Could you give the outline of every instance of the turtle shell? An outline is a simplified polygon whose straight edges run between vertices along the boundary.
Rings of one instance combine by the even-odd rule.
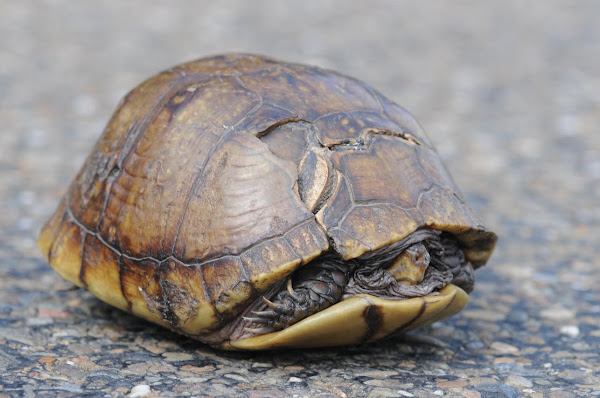
[[[159,324],[214,344],[240,349],[269,348],[269,343],[230,345],[227,336],[214,340],[245,308],[299,268],[325,252],[335,251],[348,261],[401,240],[422,227],[442,230],[456,235],[468,261],[476,267],[485,263],[493,249],[497,236],[483,228],[464,201],[420,126],[410,114],[361,81],[315,67],[284,63],[258,56],[234,54],[207,58],[177,66],[147,80],[126,95],[55,212],[40,234],[39,245],[52,267],[68,281],[85,288],[105,302]],[[303,345],[284,340],[283,346]],[[399,329],[395,326],[380,337]],[[309,336],[305,330],[296,335]]]

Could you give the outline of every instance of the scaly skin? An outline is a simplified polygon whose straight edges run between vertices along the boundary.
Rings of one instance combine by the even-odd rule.
[[[309,264],[296,273],[293,278],[288,279],[285,290],[281,290],[272,301],[262,297],[267,309],[253,312],[253,316],[244,318],[248,322],[259,326],[254,327],[248,326],[245,329],[247,333],[262,334],[283,329],[340,301],[345,288],[349,281],[349,275],[356,265],[352,262],[345,262],[334,255],[329,255],[316,262]]]
[[[260,310],[252,312],[252,316],[243,318],[246,322],[245,332],[254,335],[269,333],[283,329],[342,300],[357,294],[369,294],[379,297],[395,300],[426,296],[435,292],[451,282],[468,290],[472,289],[472,268],[465,261],[464,256],[453,238],[443,235],[429,233],[420,235],[428,239],[418,242],[407,240],[408,247],[400,245],[400,250],[385,252],[378,256],[362,261],[352,261],[346,262],[334,255],[325,256],[320,260],[309,264],[294,274],[292,278],[288,279],[285,287],[271,300],[262,297],[264,304]],[[418,285],[409,285],[398,282],[386,269],[398,252],[407,254],[413,263],[427,268],[423,279]]]

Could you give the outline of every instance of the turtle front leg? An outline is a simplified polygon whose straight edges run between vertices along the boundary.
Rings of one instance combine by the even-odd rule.
[[[349,281],[349,276],[353,264],[341,260],[333,256],[328,256],[317,262],[309,264],[295,273],[291,278],[287,280],[286,288],[281,290],[271,301],[263,297],[264,306],[258,311],[254,311],[251,317],[243,317],[248,324],[245,328],[245,332],[255,334],[263,334],[281,330],[340,301],[345,287]]]

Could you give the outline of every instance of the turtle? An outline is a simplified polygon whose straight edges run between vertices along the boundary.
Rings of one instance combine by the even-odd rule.
[[[84,164],[40,234],[38,245],[52,267],[65,279],[115,307],[218,348],[236,350],[317,347],[367,343],[390,337],[450,317],[464,308],[474,285],[474,270],[488,261],[498,237],[484,227],[465,201],[421,126],[409,112],[361,81],[330,70],[249,54],[224,54],[184,63],[151,77],[125,95]]]

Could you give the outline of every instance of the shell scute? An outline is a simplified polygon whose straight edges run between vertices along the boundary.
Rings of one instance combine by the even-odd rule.
[[[171,322],[173,328],[179,329],[187,334],[206,333],[213,330],[219,319],[211,302],[207,300],[207,296],[201,268],[196,265],[185,265],[178,261],[171,259],[162,263],[159,270],[164,307],[162,316]]]
[[[302,261],[304,259],[295,252],[293,248],[284,237],[277,237],[260,243],[244,252],[241,256],[243,262],[250,275],[250,279],[254,287],[260,292],[266,291],[272,284],[272,280],[282,280],[294,271]]]
[[[97,236],[90,234],[86,234],[84,244],[79,278],[81,282],[90,292],[104,301],[114,306],[123,310],[127,310],[131,307],[131,303],[124,295],[121,287],[120,264],[119,254],[112,250],[101,241]]]
[[[123,256],[119,256],[119,263],[120,285],[124,296],[130,305],[129,310],[139,316],[147,320],[160,324],[165,327],[171,327],[170,323],[164,315],[164,304],[162,290],[160,282],[159,263],[155,260],[147,259],[137,260],[133,260]]]
[[[209,301],[213,303],[218,314],[224,317],[229,317],[233,315],[237,306],[242,304],[255,295],[254,290],[248,279],[247,273],[241,261],[238,257],[230,256],[226,256],[211,261],[202,265],[201,267]]]

